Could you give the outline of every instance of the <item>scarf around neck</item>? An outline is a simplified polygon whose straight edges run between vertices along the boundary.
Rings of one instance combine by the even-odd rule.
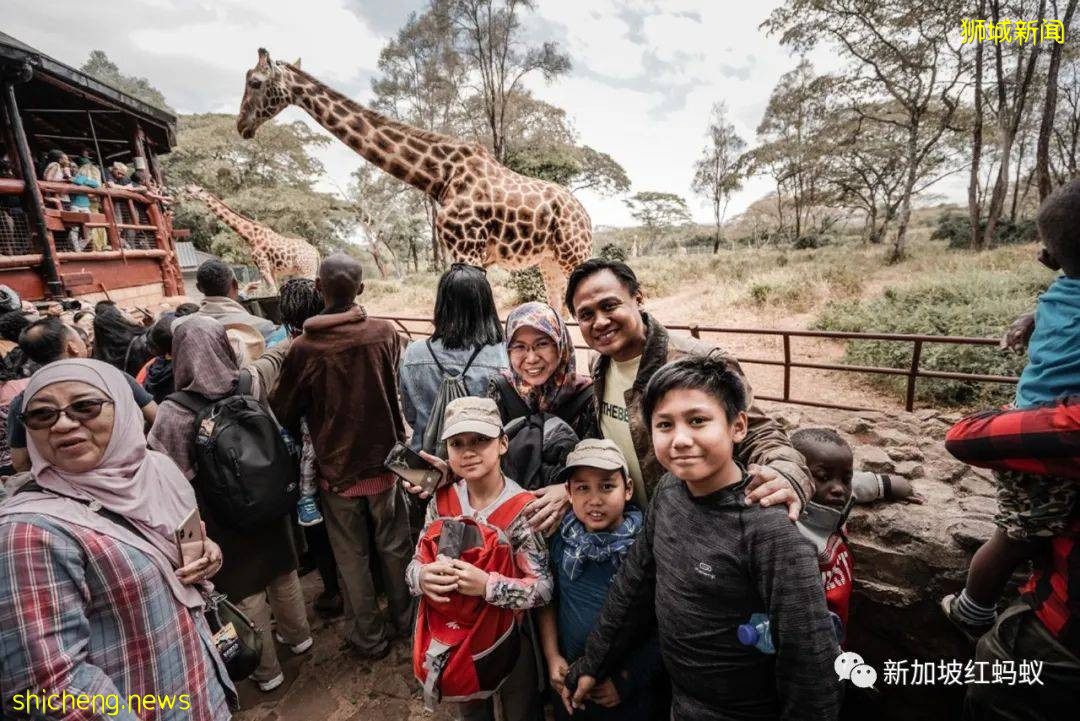
[[[635,506],[628,504],[625,508],[622,521],[614,530],[606,532],[589,532],[581,521],[571,512],[566,515],[559,531],[566,548],[562,560],[562,568],[571,580],[578,578],[584,570],[585,561],[600,563],[610,560],[617,569],[643,526],[643,515]]]

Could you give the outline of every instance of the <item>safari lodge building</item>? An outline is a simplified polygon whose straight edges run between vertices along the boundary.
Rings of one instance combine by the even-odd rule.
[[[158,157],[175,147],[176,117],[171,113],[145,103],[49,57],[6,34],[0,33],[0,218],[0,283],[12,287],[26,300],[77,298],[90,301],[109,299],[125,305],[148,305],[164,297],[185,292],[173,237],[170,215],[153,189],[163,187]],[[78,156],[89,157],[100,170],[100,188],[42,180],[50,151],[61,151],[73,160]],[[108,186],[109,168],[115,162],[123,163],[141,184]],[[81,195],[89,199],[90,213],[73,209],[69,200]]]

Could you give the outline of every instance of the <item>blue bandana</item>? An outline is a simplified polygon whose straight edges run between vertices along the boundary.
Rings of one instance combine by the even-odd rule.
[[[582,574],[584,561],[603,562],[610,559],[617,568],[633,543],[643,524],[642,512],[632,505],[628,505],[624,512],[622,522],[611,532],[589,532],[584,525],[572,512],[566,515],[559,530],[566,547],[563,557],[562,568],[572,581]]]

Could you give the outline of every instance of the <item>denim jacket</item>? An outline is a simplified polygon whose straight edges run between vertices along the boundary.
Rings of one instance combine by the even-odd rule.
[[[420,450],[430,411],[442,382],[442,375],[423,339],[408,344],[401,361],[399,375],[402,406],[406,421],[413,430],[410,446],[413,450]],[[484,346],[474,360],[464,378],[466,388],[470,395],[482,397],[486,394],[491,377],[510,366],[505,345],[500,343]],[[444,348],[441,340],[433,340],[430,347],[447,372],[460,372],[476,348],[448,350]]]

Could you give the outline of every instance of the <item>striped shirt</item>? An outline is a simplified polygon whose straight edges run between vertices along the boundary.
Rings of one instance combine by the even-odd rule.
[[[227,702],[236,695],[212,643],[211,634],[201,611],[187,609],[176,600],[154,563],[141,551],[95,531],[47,517],[29,514],[11,514],[0,519],[0,692],[7,705],[15,694],[49,692],[119,697],[120,713],[107,716],[148,721],[214,721],[231,718]],[[100,701],[96,709],[67,707],[66,712],[50,711],[50,717],[76,721],[105,718]],[[173,708],[126,708],[129,695],[172,696]]]

